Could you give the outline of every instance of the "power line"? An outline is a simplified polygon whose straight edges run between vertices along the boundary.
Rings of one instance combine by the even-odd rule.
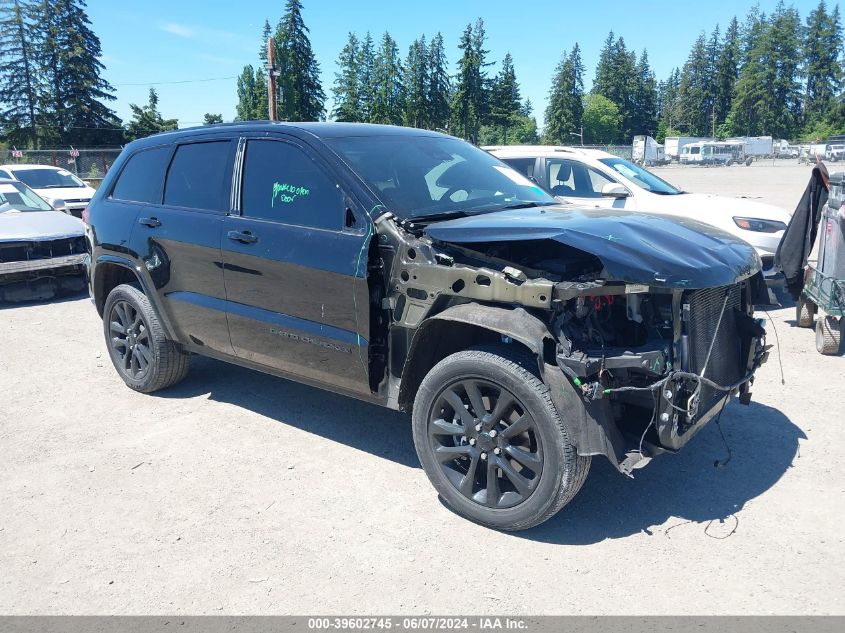
[[[168,81],[150,82],[128,83],[117,83],[111,85],[116,87],[121,86],[139,86],[162,85],[182,84],[193,83],[219,81],[235,79],[238,77],[236,76],[227,76],[229,77],[208,78]]]

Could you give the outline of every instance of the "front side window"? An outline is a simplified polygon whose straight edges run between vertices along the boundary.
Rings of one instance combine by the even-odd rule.
[[[271,140],[250,140],[247,144],[243,172],[242,195],[242,216],[294,225],[338,231],[342,227],[344,206],[342,194],[336,182],[301,149],[287,142]]]
[[[117,200],[156,204],[161,203],[161,194],[165,172],[171,151],[170,147],[161,147],[152,149],[140,151],[129,158],[125,166],[122,170],[112,191],[111,197]]]
[[[12,169],[14,178],[23,182],[32,188],[39,189],[62,188],[83,188],[86,186],[82,181],[69,171],[63,169],[43,168],[36,168],[34,169]]]
[[[175,154],[167,174],[164,198],[164,205],[220,212],[228,212],[231,181],[231,169],[230,156],[232,143],[227,140],[180,145]]]
[[[563,159],[548,159],[546,163],[547,175],[553,195],[568,197],[595,198],[601,197],[601,192],[603,185],[615,182],[597,170],[576,161]]]

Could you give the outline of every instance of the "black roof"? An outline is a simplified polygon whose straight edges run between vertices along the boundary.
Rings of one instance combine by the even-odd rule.
[[[139,139],[131,145],[140,146],[178,139],[183,136],[193,136],[222,130],[240,132],[271,132],[285,131],[293,134],[304,133],[319,138],[331,138],[361,136],[414,136],[445,137],[441,133],[428,130],[399,126],[361,123],[331,122],[292,122],[247,121],[200,126],[180,129]]]

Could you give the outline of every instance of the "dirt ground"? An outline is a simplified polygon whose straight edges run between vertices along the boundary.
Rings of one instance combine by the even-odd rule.
[[[661,456],[629,480],[597,458],[583,491],[555,519],[519,535],[498,533],[461,520],[442,506],[417,462],[406,416],[266,375],[198,357],[183,384],[153,397],[137,394],[124,387],[107,357],[100,321],[87,298],[0,308],[0,613],[85,614],[521,613],[533,614],[845,614],[845,503],[845,430],[842,400],[845,360],[816,353],[813,332],[794,327],[792,306],[770,312],[779,337],[785,385],[775,355],[759,373],[752,406],[729,405],[721,423],[732,457],[724,467],[713,466],[728,455],[716,425],[708,425],[680,454]],[[659,174],[688,190],[754,196],[793,209],[810,173],[792,162],[719,169],[662,168]]]

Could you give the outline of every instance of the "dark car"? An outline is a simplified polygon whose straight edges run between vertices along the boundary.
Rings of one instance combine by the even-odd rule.
[[[411,413],[417,456],[435,488],[455,511],[482,524],[509,531],[533,526],[556,514],[581,488],[593,455],[603,455],[626,475],[659,453],[679,449],[738,392],[745,402],[755,369],[765,360],[764,331],[751,312],[763,285],[756,253],[745,242],[704,224],[641,213],[562,206],[531,182],[489,154],[453,137],[416,129],[336,123],[244,123],[189,129],[150,137],[127,145],[90,204],[91,288],[114,366],[129,387],[147,393],[171,386],[186,376],[191,354],[202,354]]]

